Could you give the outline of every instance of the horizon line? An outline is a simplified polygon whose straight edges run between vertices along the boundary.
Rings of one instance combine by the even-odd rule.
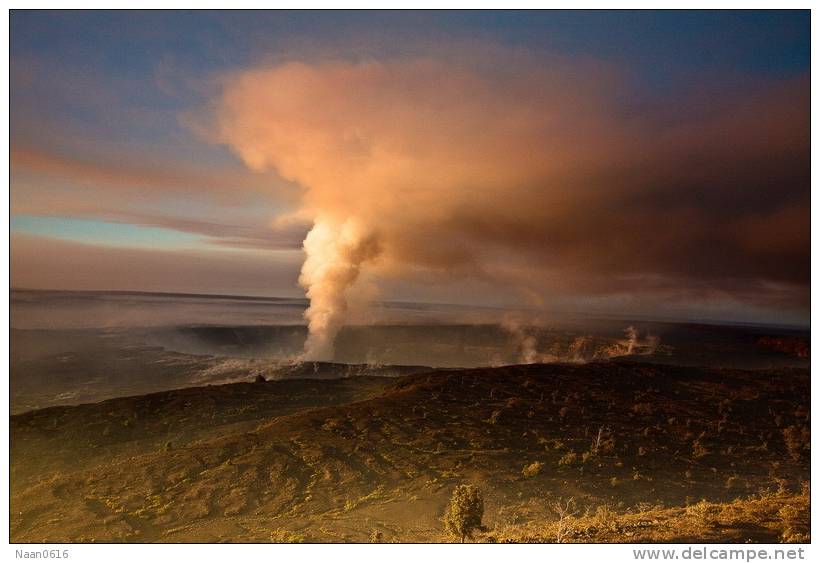
[[[631,317],[613,314],[577,311],[573,313],[550,311],[543,310],[542,313],[568,318],[579,317],[586,317],[590,320],[615,320],[639,322],[652,322],[672,324],[756,327],[811,330],[811,323],[771,323],[759,321],[738,321],[709,318],[693,318],[687,319],[668,317],[650,317],[639,315]],[[12,292],[23,292],[91,294],[160,296],[190,298],[212,298],[230,300],[275,301],[299,301],[310,303],[306,297],[253,296],[255,295],[179,292],[136,290],[59,289],[14,287],[10,286],[10,300]],[[385,305],[418,304],[423,305],[435,305],[462,308],[474,308],[496,310],[515,310],[521,308],[483,305],[470,305],[440,302],[393,300],[391,301],[375,301]]]

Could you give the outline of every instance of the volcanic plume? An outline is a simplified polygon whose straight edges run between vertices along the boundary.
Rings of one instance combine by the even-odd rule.
[[[808,296],[808,81],[759,84],[752,96],[728,91],[714,97],[709,112],[683,105],[681,96],[666,107],[637,111],[626,102],[629,85],[615,70],[600,62],[512,57],[509,65],[452,60],[408,59],[357,63],[341,61],[263,65],[227,75],[210,113],[210,137],[229,146],[253,169],[274,171],[305,188],[297,215],[313,223],[304,245],[306,256],[300,279],[309,296],[307,358],[330,359],[335,335],[346,320],[347,293],[365,269],[377,279],[401,278],[427,282],[468,279],[515,288],[532,295],[640,296],[641,300],[708,299],[717,295],[739,300],[800,301]]]
[[[362,264],[376,256],[379,249],[376,237],[365,232],[351,219],[339,225],[327,220],[317,219],[304,242],[306,257],[299,280],[306,290],[310,305],[305,314],[308,321],[309,335],[305,347],[304,359],[311,360],[329,359],[333,352],[333,340],[339,329],[343,326],[347,309],[346,290],[357,280]]]

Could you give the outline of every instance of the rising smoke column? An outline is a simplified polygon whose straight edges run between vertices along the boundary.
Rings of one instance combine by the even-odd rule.
[[[324,60],[255,66],[226,75],[202,128],[209,139],[227,145],[253,170],[272,171],[303,188],[294,215],[311,226],[300,280],[311,302],[307,315],[310,331],[305,358],[330,359],[333,339],[346,320],[349,293],[365,270],[374,283],[394,280],[436,284],[462,282],[493,284],[493,291],[516,291],[546,297],[614,298],[650,309],[683,295],[695,301],[718,294],[758,298],[759,279],[802,283],[809,244],[808,190],[794,171],[809,171],[808,82],[799,81],[769,93],[763,90],[742,104],[729,97],[701,116],[659,111],[644,114],[618,105],[626,98],[621,77],[604,63],[539,56],[536,61],[510,53],[481,53],[480,60],[450,57],[357,62]],[[536,358],[529,340],[523,348],[527,361]],[[772,245],[769,234],[776,233],[782,243]],[[759,233],[768,233],[763,245]]]
[[[379,268],[375,275],[400,279],[412,274],[448,280],[481,276],[494,278],[493,272],[514,272],[507,259],[531,261],[518,255],[528,253],[531,244],[508,237],[509,226],[524,222],[546,224],[540,212],[550,208],[548,195],[562,187],[553,170],[563,174],[562,158],[586,154],[596,143],[590,139],[581,150],[562,140],[568,130],[575,136],[606,138],[597,134],[602,107],[581,101],[587,83],[571,85],[562,76],[568,69],[563,64],[537,75],[530,71],[513,80],[507,73],[485,75],[468,66],[424,59],[360,64],[339,61],[308,64],[296,62],[250,69],[229,76],[215,110],[211,136],[231,147],[251,169],[277,171],[280,176],[305,188],[296,216],[312,221],[311,229],[303,245],[306,257],[299,280],[311,302],[306,314],[309,330],[304,359],[331,359],[334,339],[348,314],[348,291],[356,284],[363,267]],[[579,108],[587,114],[581,124],[569,108]],[[483,224],[500,225],[497,231],[484,228]],[[507,252],[512,243],[519,252]]]
[[[349,220],[339,223],[326,219],[317,219],[303,243],[306,256],[298,282],[305,288],[310,304],[305,314],[309,331],[302,360],[332,360],[334,339],[344,324],[348,306],[346,292],[357,280],[362,265],[378,255],[379,249],[376,236],[366,233],[355,221]]]

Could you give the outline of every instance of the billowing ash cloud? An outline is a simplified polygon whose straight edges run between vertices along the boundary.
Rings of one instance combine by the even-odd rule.
[[[304,245],[307,256],[300,278],[310,297],[308,357],[321,359],[332,354],[333,337],[345,320],[346,293],[364,269],[377,278],[437,279],[467,277],[518,288],[524,293],[548,299],[552,295],[636,295],[670,301],[722,297],[771,305],[775,301],[801,307],[807,299],[809,272],[809,91],[807,78],[755,89],[743,95],[712,96],[708,104],[637,111],[624,103],[626,84],[604,65],[550,59],[538,64],[517,58],[515,63],[487,65],[427,60],[355,63],[344,62],[292,63],[247,69],[228,76],[209,116],[210,137],[231,147],[253,169],[275,171],[305,188],[299,216],[314,223]]]

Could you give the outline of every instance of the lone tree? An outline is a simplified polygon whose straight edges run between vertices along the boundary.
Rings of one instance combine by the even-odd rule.
[[[461,538],[461,543],[464,543],[466,537],[472,538],[473,532],[482,528],[482,520],[484,509],[483,497],[481,491],[472,484],[457,486],[453,492],[448,510],[444,519],[445,529],[448,533]]]

